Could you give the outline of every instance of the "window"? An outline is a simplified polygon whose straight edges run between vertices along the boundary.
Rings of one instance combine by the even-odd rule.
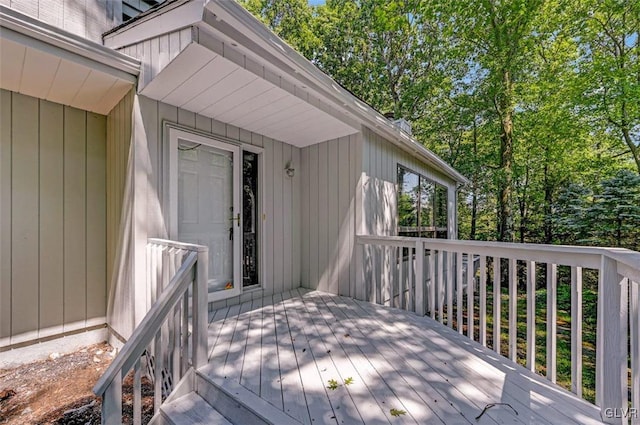
[[[448,191],[446,187],[430,180],[423,176],[399,165],[397,170],[398,176],[398,235],[403,236],[438,238],[447,238],[448,208]]]

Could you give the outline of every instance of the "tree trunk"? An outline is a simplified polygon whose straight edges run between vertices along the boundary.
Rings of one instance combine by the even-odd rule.
[[[474,162],[474,166],[472,180],[472,200],[471,223],[471,228],[469,237],[471,241],[476,239],[477,214],[478,204],[477,194],[478,180],[478,161],[477,138],[477,127],[475,118],[474,117],[473,128],[473,142]]]
[[[544,216],[544,244],[552,244],[553,235],[551,215],[552,215],[552,198],[553,190],[549,173],[549,169],[547,161],[549,160],[548,155],[546,155],[545,163],[544,168],[544,204],[543,208]]]
[[[512,103],[513,83],[511,79],[511,75],[509,69],[504,69],[502,77],[502,88],[503,92],[499,100],[498,111],[500,115],[502,131],[500,138],[501,142],[500,149],[500,160],[498,193],[498,213],[499,217],[498,230],[498,241],[513,242],[514,238],[513,225],[512,199],[513,187],[513,107]]]
[[[623,125],[621,129],[622,134],[625,141],[630,150],[636,165],[638,174],[640,174],[640,149],[636,146],[631,138],[629,129],[628,125]]]

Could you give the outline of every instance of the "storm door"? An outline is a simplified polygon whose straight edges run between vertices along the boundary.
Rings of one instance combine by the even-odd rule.
[[[242,159],[239,147],[216,140],[172,128],[170,134],[171,161],[172,223],[172,237],[182,242],[199,244],[209,246],[208,279],[209,301],[220,299],[239,294],[242,285],[241,270],[242,216],[240,196]]]

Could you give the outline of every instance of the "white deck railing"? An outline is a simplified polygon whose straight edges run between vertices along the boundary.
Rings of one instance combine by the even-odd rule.
[[[152,303],[151,308],[93,389],[95,394],[102,397],[102,424],[122,424],[122,383],[133,368],[133,424],[141,424],[142,408],[141,389],[142,375],[146,374],[153,383],[155,413],[174,387],[190,368],[197,368],[207,363],[207,267],[208,247],[158,239],[150,239],[148,245],[148,261]]]
[[[581,397],[583,389],[583,302],[582,289],[583,269],[593,269],[598,276],[598,296],[596,334],[596,405],[601,406],[603,419],[609,423],[620,423],[640,414],[640,253],[623,249],[488,242],[361,235],[357,238],[361,249],[356,257],[358,274],[356,298],[401,308],[432,317],[463,334],[466,325],[466,335],[486,346],[489,338],[493,349],[500,353],[502,335],[506,333],[508,341],[504,354],[515,363],[519,347],[524,346],[526,368],[536,371],[536,309],[535,298],[537,265],[544,264],[547,293],[546,300],[546,377],[555,383],[557,376],[557,312],[558,267],[570,269],[571,317],[571,391]],[[526,337],[518,340],[518,282],[526,290]],[[500,292],[501,285],[506,285],[508,293],[508,327],[504,333],[501,324],[501,298],[493,295]],[[492,310],[492,335],[488,335],[487,300]]]

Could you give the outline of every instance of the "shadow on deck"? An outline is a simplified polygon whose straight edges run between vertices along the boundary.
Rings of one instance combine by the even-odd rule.
[[[218,310],[210,314],[209,335],[209,363],[200,371],[212,379],[238,384],[303,424],[335,423],[342,424],[366,423],[459,424],[509,423],[518,424],[600,424],[599,409],[556,385],[427,317],[419,317],[412,313],[324,293],[300,289]],[[482,413],[486,406],[495,404]]]

